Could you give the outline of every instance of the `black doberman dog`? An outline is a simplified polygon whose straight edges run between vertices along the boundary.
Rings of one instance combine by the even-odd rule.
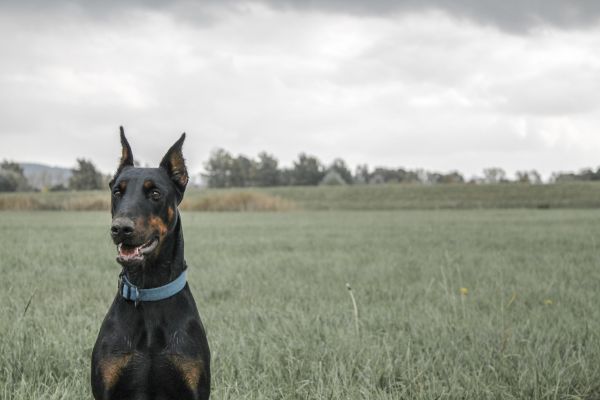
[[[117,260],[123,267],[119,281],[119,290],[103,322],[92,355],[91,382],[94,399],[114,399],[151,400],[156,399],[199,400],[210,399],[210,353],[205,333],[194,299],[185,279],[186,269],[181,219],[177,207],[183,197],[188,180],[182,149],[185,134],[170,148],[162,160],[159,168],[134,168],[132,151],[121,126],[122,157],[116,173],[109,186],[112,192],[111,209],[112,217],[111,236],[117,247]]]

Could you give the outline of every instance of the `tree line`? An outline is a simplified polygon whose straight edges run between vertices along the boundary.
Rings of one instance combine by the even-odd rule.
[[[379,167],[371,169],[365,164],[358,165],[352,173],[343,159],[338,158],[328,165],[324,164],[315,156],[300,153],[291,167],[280,167],[277,158],[271,154],[262,151],[255,159],[241,154],[235,156],[223,149],[217,149],[211,153],[209,160],[204,165],[205,172],[202,176],[208,187],[220,188],[235,187],[248,187],[333,185],[399,183],[444,184],[470,183],[481,184],[492,184],[513,182],[531,184],[543,184],[541,175],[535,170],[524,170],[516,172],[514,179],[510,179],[502,168],[494,167],[484,169],[481,176],[472,177],[467,180],[458,170],[445,173],[428,171],[423,169],[414,169]],[[578,173],[553,173],[549,182],[584,181],[600,180],[600,167],[595,171],[586,168]]]
[[[517,172],[513,180],[509,179],[502,168],[485,168],[481,176],[466,180],[462,174],[456,171],[445,173],[427,171],[423,169],[413,169],[378,167],[371,169],[365,164],[358,165],[352,172],[343,159],[338,158],[329,164],[324,164],[316,156],[300,153],[290,167],[281,167],[277,158],[273,155],[266,152],[260,152],[256,158],[250,158],[241,154],[235,156],[223,149],[217,149],[211,153],[209,160],[204,163],[205,173],[200,173],[206,186],[214,188],[248,187],[300,186],[399,183],[434,184],[447,184],[466,183],[489,184],[515,182],[533,184],[543,183],[540,174],[534,170]],[[58,184],[44,189],[52,191],[73,190],[96,190],[106,188],[110,177],[101,173],[90,160],[79,158],[66,185]],[[20,164],[13,161],[4,160],[0,165],[0,192],[28,191],[35,190],[29,183]],[[600,181],[600,168],[582,170],[577,173],[554,173],[550,179],[551,182],[586,181]]]
[[[71,170],[72,173],[66,185],[62,183],[43,188],[49,191],[82,190],[97,190],[107,187],[110,176],[102,174],[95,166],[92,161],[81,158],[77,160],[77,167]],[[30,184],[21,165],[13,161],[4,160],[0,165],[0,192],[14,192],[31,191],[40,190]]]
[[[362,184],[371,183],[460,183],[466,181],[458,171],[445,174],[418,170],[408,170],[401,168],[396,169],[379,167],[371,171],[366,164],[358,165],[353,173],[344,160],[339,157],[327,165],[321,162],[316,156],[300,153],[291,167],[280,167],[277,158],[271,154],[264,152],[259,153],[257,158],[250,158],[240,154],[235,156],[223,149],[217,149],[211,153],[209,160],[204,165],[205,171],[202,175],[207,186],[216,188],[237,187],[301,186]]]

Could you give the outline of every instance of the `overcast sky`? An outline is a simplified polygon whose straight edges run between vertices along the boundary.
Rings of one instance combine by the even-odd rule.
[[[199,173],[211,150],[220,147],[250,156],[266,149],[288,166],[301,151],[316,155],[327,163],[340,156],[350,164],[462,171],[468,178],[491,166],[501,166],[509,172],[535,168],[547,177],[550,172],[600,166],[600,1],[520,0],[488,1],[475,0],[399,1],[384,0],[266,1],[107,1],[88,6],[74,1],[35,1],[0,2],[0,158],[72,167],[77,157],[91,158],[104,172],[114,171],[119,156],[118,125],[124,125],[136,158],[153,166],[184,130],[188,135],[184,150],[191,173]]]

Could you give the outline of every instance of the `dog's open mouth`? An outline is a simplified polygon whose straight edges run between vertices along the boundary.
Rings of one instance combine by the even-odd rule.
[[[117,261],[123,263],[134,263],[143,261],[145,256],[149,254],[155,250],[159,242],[158,238],[155,237],[142,244],[137,246],[120,243],[117,246],[117,253],[118,251]]]

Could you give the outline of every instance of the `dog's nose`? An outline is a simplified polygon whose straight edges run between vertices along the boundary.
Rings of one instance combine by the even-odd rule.
[[[124,239],[132,236],[134,232],[134,223],[131,219],[127,218],[117,218],[113,220],[111,227],[111,235],[114,238],[120,238]]]

